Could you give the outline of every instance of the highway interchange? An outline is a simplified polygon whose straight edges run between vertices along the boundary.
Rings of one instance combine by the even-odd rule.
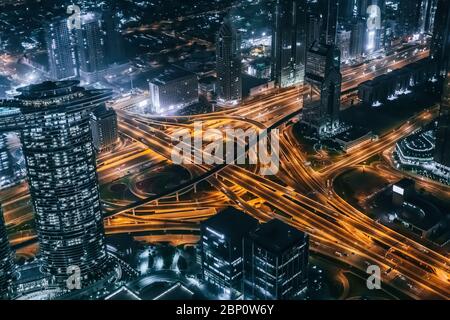
[[[130,233],[140,235],[150,232],[159,240],[197,232],[199,222],[226,206],[235,205],[263,222],[276,217],[311,235],[311,250],[364,272],[369,265],[377,264],[383,271],[383,282],[415,299],[448,299],[450,295],[450,269],[448,253],[431,244],[409,238],[371,219],[363,212],[357,210],[336,194],[330,185],[339,174],[394,146],[397,141],[418,129],[438,115],[436,107],[414,116],[400,127],[359,148],[352,150],[343,158],[317,172],[307,165],[306,157],[295,138],[292,126],[286,125],[303,107],[301,98],[311,92],[307,86],[279,89],[245,102],[237,108],[217,111],[213,113],[190,116],[147,117],[126,110],[128,105],[140,102],[139,98],[112,103],[118,114],[120,133],[128,139],[115,151],[100,155],[98,162],[99,180],[101,184],[111,183],[124,176],[136,174],[148,164],[166,165],[171,163],[171,155],[174,145],[172,134],[180,128],[192,128],[195,121],[203,121],[203,127],[217,129],[234,128],[262,130],[268,128],[280,130],[280,170],[276,176],[261,176],[257,166],[222,165],[218,171],[213,165],[197,164],[190,160],[183,164],[193,180],[163,195],[150,195],[135,188],[132,193],[141,200],[105,201],[105,229],[108,234]],[[366,63],[355,68],[345,67],[343,71],[344,80],[343,91],[354,89],[359,83],[426,57],[429,52],[420,45],[390,56],[381,61]],[[1,200],[5,208],[5,218],[9,227],[19,226],[33,218],[27,188],[25,183],[1,193]],[[32,233],[20,233],[12,235],[13,244],[32,238]],[[207,183],[211,189],[197,192],[197,185]],[[187,236],[190,242],[196,238]]]

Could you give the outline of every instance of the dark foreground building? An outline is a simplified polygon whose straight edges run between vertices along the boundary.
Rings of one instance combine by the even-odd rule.
[[[242,240],[245,235],[257,226],[258,221],[250,216],[234,208],[230,207],[201,223],[201,242],[202,268],[204,280],[224,290],[225,293],[234,296],[238,296],[242,294],[243,267],[242,246]]]
[[[19,89],[20,95],[13,100],[0,102],[2,107],[20,109],[20,116],[0,118],[0,132],[20,131],[24,155],[26,162],[30,193],[34,209],[41,256],[43,261],[42,270],[59,283],[67,280],[69,267],[80,270],[82,283],[86,284],[90,280],[102,276],[107,259],[104,235],[103,219],[100,202],[94,150],[90,127],[90,116],[92,109],[110,99],[112,93],[108,90],[87,90],[79,86],[77,81],[64,81],[60,82],[48,82]]]
[[[306,234],[276,219],[261,225],[246,236],[244,240],[244,262],[245,266],[244,295],[244,299],[261,300],[282,300],[293,299],[306,289],[307,283],[309,238]]]

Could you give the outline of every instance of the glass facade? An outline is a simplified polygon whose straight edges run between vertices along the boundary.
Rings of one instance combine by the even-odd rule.
[[[306,15],[306,0],[277,0],[275,10],[272,43],[272,76],[278,86],[283,88],[302,83],[304,80],[306,47],[306,32],[307,28]]]
[[[245,263],[244,288],[244,298],[258,300],[284,300],[296,298],[307,286],[309,239],[307,235],[289,226],[278,220],[272,220],[251,232],[244,239],[244,259]]]
[[[0,205],[0,300],[7,297],[12,276],[13,268],[13,262],[12,251],[11,251],[4,222],[3,213]]]
[[[231,19],[226,18],[217,36],[216,43],[216,64],[218,83],[218,101],[220,104],[231,105],[236,105],[242,98],[241,55],[241,40],[240,35],[233,25]]]
[[[20,125],[21,140],[27,169],[29,187],[35,214],[36,226],[40,247],[40,254],[43,259],[43,271],[54,277],[56,281],[67,279],[68,267],[80,268],[82,280],[92,279],[101,274],[107,259],[104,236],[103,220],[99,195],[95,158],[90,126],[90,116],[92,109],[110,99],[112,93],[108,90],[86,90],[78,86],[78,81],[63,81],[61,82],[48,82],[18,89],[21,94],[8,103],[13,107],[19,107],[23,116],[13,118],[11,125],[13,127]]]

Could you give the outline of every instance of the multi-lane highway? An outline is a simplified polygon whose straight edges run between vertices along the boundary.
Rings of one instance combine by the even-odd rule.
[[[198,231],[198,223],[230,204],[239,207],[262,221],[276,217],[310,234],[312,250],[341,261],[364,272],[369,264],[378,264],[384,272],[384,282],[415,298],[450,298],[450,264],[447,253],[431,246],[426,246],[370,219],[366,214],[354,208],[329,188],[329,181],[345,169],[359,164],[374,155],[382,152],[433,118],[437,110],[433,109],[417,115],[395,130],[366,145],[364,149],[351,151],[341,159],[317,172],[305,165],[305,156],[295,139],[291,126],[281,131],[280,150],[281,169],[276,177],[260,176],[257,167],[244,167],[231,164],[221,166],[219,170],[212,165],[196,164],[191,160],[182,165],[191,173],[192,183],[174,190],[170,196],[153,197],[138,190],[131,190],[141,200],[135,204],[130,201],[107,203],[111,213],[104,225],[108,234],[125,233],[141,234],[162,231],[189,233]],[[135,141],[116,152],[102,155],[98,167],[100,182],[106,183],[139,168],[144,163],[170,163],[173,148],[172,133],[181,128],[192,129],[194,121],[203,121],[204,130],[212,128],[219,129],[230,127],[246,130],[252,128],[259,130],[272,127],[302,109],[301,97],[310,91],[305,87],[295,87],[282,90],[275,90],[242,104],[239,108],[192,116],[173,116],[147,117],[126,111],[128,105],[141,101],[142,97],[121,101],[114,105],[119,114],[119,128],[122,135]],[[343,69],[344,91],[356,87],[359,83],[426,57],[429,52],[419,45],[398,52],[382,60]],[[30,212],[21,211],[15,207],[19,201],[27,201],[27,193],[23,186],[3,194],[1,199],[5,204],[8,224],[20,224],[30,218]],[[199,177],[212,185],[211,191],[199,193],[194,192]],[[189,199],[179,197],[181,192],[189,192]]]

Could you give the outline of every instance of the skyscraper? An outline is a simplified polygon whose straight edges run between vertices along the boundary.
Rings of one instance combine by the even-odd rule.
[[[317,129],[320,134],[325,134],[332,131],[338,127],[339,123],[340,103],[342,76],[340,72],[340,51],[333,45],[327,45],[317,42],[310,48],[307,55],[306,74],[306,80],[311,88],[311,99],[319,93],[320,101],[306,101],[303,111],[303,120],[309,125]]]
[[[88,82],[96,82],[100,77],[99,72],[107,68],[106,46],[105,48],[106,40],[105,42],[106,33],[102,22],[102,18],[100,14],[96,12],[89,12],[81,16],[81,28],[75,30],[79,64],[80,74],[82,79]]]
[[[108,150],[113,147],[117,143],[119,138],[118,133],[118,128],[117,117],[116,113],[113,108],[108,108],[104,105],[101,105],[95,108],[91,116],[91,125],[94,148],[98,151]]]
[[[319,11],[322,18],[320,41],[321,43],[331,45],[336,44],[337,26],[338,22],[339,4],[339,0],[319,0]]]
[[[272,77],[278,87],[287,87],[304,82],[304,71],[305,67],[307,19],[306,18],[306,0],[277,0],[275,8],[272,43]]]
[[[78,76],[76,50],[75,40],[71,32],[67,26],[67,19],[60,18],[56,18],[49,23],[49,24],[45,26],[45,35],[49,65],[49,73],[51,78],[55,80],[60,80],[73,78]]]
[[[434,23],[434,27],[433,36],[431,42],[431,49],[430,54],[432,59],[437,61],[439,72],[441,76],[447,76],[447,72],[449,71],[450,53],[450,2],[447,0],[438,0],[436,13]]]
[[[320,37],[320,18],[316,15],[312,13],[308,13],[307,18],[307,37],[306,51],[312,46],[314,42],[319,41]]]
[[[339,15],[340,20],[345,21],[347,21],[353,18],[355,14],[355,0],[340,0]]]
[[[9,289],[13,275],[13,258],[6,230],[2,209],[0,204],[0,300],[8,298]]]
[[[309,240],[308,235],[278,220],[274,219],[252,230],[244,239],[244,299],[269,300],[286,300],[295,298],[307,288],[308,270]]]
[[[419,31],[419,20],[420,14],[421,4],[419,0],[400,0],[399,3],[398,17],[399,25],[399,32],[401,36],[410,36]]]
[[[360,8],[359,12],[360,14],[359,18],[360,18],[366,23],[365,47],[364,49],[366,53],[372,53],[383,48],[385,43],[386,33],[386,2],[383,0],[361,0],[359,3]]]
[[[369,5],[370,1],[371,0],[355,0],[354,5],[354,12],[355,16],[361,17],[365,17],[367,14],[367,9]]]
[[[360,18],[355,18],[355,19],[352,23],[351,31],[350,48],[350,56],[354,58],[356,58],[362,55],[364,51],[364,45],[366,30],[366,25],[365,21]]]
[[[222,105],[233,106],[238,104],[242,98],[241,55],[241,38],[239,33],[234,26],[231,18],[226,17],[216,37],[216,69],[218,81],[218,103]]]
[[[19,108],[22,115],[1,120],[0,131],[20,130],[24,156],[26,161],[29,188],[35,215],[36,226],[43,263],[42,270],[52,276],[57,281],[67,280],[68,267],[80,268],[82,284],[101,275],[104,270],[107,259],[104,237],[103,218],[100,203],[94,150],[90,127],[90,116],[92,109],[110,99],[112,94],[109,90],[87,90],[78,86],[78,81],[62,81],[60,82],[47,82],[17,89],[21,93],[13,100],[3,102],[3,107]]]
[[[440,109],[440,113],[438,121],[438,125],[436,133],[436,142],[435,155],[434,160],[441,165],[450,168],[450,79],[448,76],[445,81],[444,88]]]
[[[419,26],[419,30],[423,33],[430,34],[433,32],[433,28],[435,16],[437,5],[438,0],[422,0],[420,7]]]
[[[102,13],[102,23],[104,27],[105,35],[105,40],[106,62],[109,64],[119,63],[125,59],[124,44],[124,40],[122,37],[119,27],[119,19],[116,14],[114,10],[107,8]]]
[[[0,190],[4,185],[8,185],[12,181],[13,177],[13,171],[11,155],[8,147],[6,134],[1,134],[0,132]]]

